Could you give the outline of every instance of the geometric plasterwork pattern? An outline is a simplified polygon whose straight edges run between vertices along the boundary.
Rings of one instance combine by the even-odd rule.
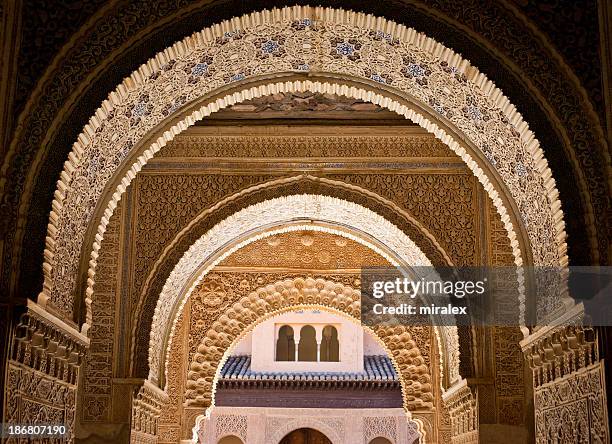
[[[89,341],[85,336],[49,314],[34,302],[28,301],[27,311],[21,314],[18,323],[11,334],[10,354],[6,362],[6,379],[4,383],[4,409],[7,425],[65,425],[65,434],[61,437],[55,436],[59,442],[72,442],[75,434],[77,384],[79,380],[80,370]],[[2,442],[19,443],[30,441],[32,435],[28,438],[13,436],[8,434],[2,436]],[[45,442],[51,438],[42,438]]]
[[[466,174],[343,174],[331,173],[328,178],[374,191],[382,197],[394,203],[419,220],[434,237],[456,266],[468,266],[476,264],[478,247],[477,240],[476,213],[478,212],[475,200],[480,187],[478,183],[468,171]],[[507,233],[504,229],[504,235],[507,239]]]
[[[335,134],[316,135],[308,134],[294,136],[282,134],[266,135],[249,134],[243,135],[193,135],[188,131],[177,136],[155,155],[154,159],[179,158],[239,158],[243,157],[254,158],[335,158],[350,159],[354,157],[373,158],[397,157],[406,158],[425,158],[452,157],[456,156],[448,147],[431,135],[388,135],[383,132],[374,136],[367,135]]]
[[[277,313],[296,307],[317,307],[341,313],[358,322],[360,318],[360,291],[347,286],[323,279],[302,278],[301,277],[276,282],[257,289],[236,300],[223,314],[211,323],[201,326],[206,332],[189,364],[186,389],[186,404],[207,406],[214,402],[215,378],[225,359],[233,346],[249,331],[256,325]],[[404,407],[411,410],[432,408],[433,404],[433,387],[430,374],[416,342],[405,326],[377,327],[371,330],[373,335],[387,351],[401,380]]]
[[[478,402],[473,389],[470,388],[465,380],[461,383],[457,384],[444,394],[444,403],[449,413],[451,425],[451,444],[477,444],[479,440],[478,427],[479,429]]]
[[[174,444],[180,441],[181,437],[181,413],[184,397],[184,391],[185,377],[187,365],[186,348],[185,340],[178,340],[173,342],[169,357],[168,368],[169,375],[173,375],[168,380],[167,389],[168,401],[161,412],[158,421],[158,443],[163,444],[170,443]],[[177,331],[179,338],[184,338],[190,323],[185,322],[187,314],[183,313],[179,318],[178,323],[179,326]]]
[[[151,129],[186,105],[221,87],[235,83],[238,91],[243,84],[258,77],[286,72],[349,76],[368,85],[368,90],[348,87],[346,81],[336,79],[330,83],[311,81],[279,82],[256,88],[248,88],[204,106],[153,142],[133,165],[114,194],[101,219],[93,249],[86,296],[87,305],[92,295],[97,254],[108,220],[126,186],[149,158],[178,133],[197,120],[221,108],[240,101],[277,92],[297,90],[339,94],[377,103],[410,118],[441,138],[463,158],[490,194],[509,234],[517,262],[521,262],[516,231],[496,190],[482,169],[463,148],[431,120],[384,95],[386,89],[422,106],[428,113],[448,122],[487,159],[483,164],[498,173],[515,202],[526,230],[535,264],[565,265],[567,261],[563,219],[555,184],[538,143],[517,111],[496,87],[465,60],[440,44],[400,25],[370,16],[331,9],[294,7],[241,17],[205,30],[174,45],[144,65],[113,92],[90,121],[74,145],[58,184],[49,223],[44,269],[44,285],[38,301],[43,305],[49,302],[68,318],[73,315],[73,296],[85,234],[104,189],[122,163]]]
[[[130,443],[158,443],[158,420],[161,412],[168,401],[168,395],[156,386],[146,381],[142,385],[135,394],[132,402],[130,428],[131,436]]]
[[[535,390],[534,398],[536,443],[541,444],[554,442],[559,444],[582,443],[609,443],[608,416],[606,402],[605,375],[604,362],[600,361],[575,373],[563,377],[559,380],[542,385]]]
[[[162,253],[165,247],[202,211],[209,210],[220,201],[233,195],[245,188],[271,180],[274,176],[267,174],[259,174],[235,176],[208,174],[186,174],[182,175],[162,174],[142,174],[133,184],[136,208],[133,213],[135,234],[132,248],[134,260],[130,293],[134,299],[139,295],[145,283],[152,264]],[[131,300],[132,307],[137,307],[138,300]]]
[[[216,225],[194,243],[175,266],[164,286],[158,300],[153,319],[149,352],[149,379],[158,380],[159,372],[163,350],[159,339],[169,330],[172,337],[173,320],[170,318],[173,312],[180,312],[184,303],[208,271],[243,246],[273,233],[269,232],[258,235],[252,234],[264,226],[279,225],[298,218],[342,225],[358,233],[366,233],[382,245],[404,263],[414,267],[420,265],[426,266],[432,264],[414,243],[394,225],[365,207],[346,201],[330,197],[304,194],[271,199],[248,207],[234,214]],[[373,247],[374,251],[382,255],[393,264],[397,264],[397,259],[392,259],[378,247]],[[351,238],[350,234],[338,232],[342,236]],[[224,252],[219,256],[218,250],[224,246]],[[361,238],[354,238],[357,242],[364,243]],[[249,233],[250,238],[244,239],[245,233]],[[192,282],[196,270],[198,277]],[[226,247],[232,243],[235,245],[230,248]],[[287,228],[280,231],[292,231]],[[174,310],[178,303],[178,310]]]
[[[6,392],[7,396],[6,403],[6,412],[7,424],[20,425],[40,425],[44,424],[61,425],[66,426],[66,434],[61,438],[52,439],[56,442],[73,442],[75,428],[76,398],[76,385],[67,383],[35,369],[9,361],[7,371]],[[8,437],[1,441],[8,444],[20,444],[24,442],[34,442],[27,439],[15,437]]]
[[[490,359],[494,361],[495,393],[495,400],[497,412],[496,422],[501,424],[518,425],[524,424],[527,413],[525,409],[525,361],[519,343],[523,339],[523,335],[518,327],[498,327],[491,327],[493,342],[493,355]],[[490,227],[488,231],[488,241],[490,252],[490,265],[499,267],[512,266],[513,260],[508,238],[502,224],[497,216],[491,201],[487,200],[488,223]]]
[[[533,375],[535,422],[536,426],[535,435],[537,444],[554,441],[563,444],[572,442],[589,443],[608,443],[610,438],[608,426],[607,397],[605,379],[605,360],[600,360],[598,329],[588,326],[582,326],[584,312],[578,307],[565,314],[562,320],[563,324],[555,326],[544,326],[521,342],[522,349]]]
[[[230,435],[234,435],[240,437],[246,444],[247,436],[247,416],[243,415],[220,415],[215,418],[216,441],[217,440]]]
[[[365,417],[363,420],[363,444],[369,444],[372,439],[379,437],[383,437],[388,439],[393,443],[397,443],[397,419],[394,417],[374,416],[376,417]]]

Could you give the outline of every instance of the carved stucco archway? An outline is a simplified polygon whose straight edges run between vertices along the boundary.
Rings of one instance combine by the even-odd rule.
[[[245,208],[217,224],[194,243],[175,266],[163,288],[157,303],[151,329],[149,347],[149,380],[160,382],[160,372],[166,369],[170,347],[179,316],[187,300],[206,274],[225,258],[242,247],[261,238],[283,231],[309,229],[325,229],[338,235],[348,237],[367,246],[383,256],[393,265],[400,265],[404,267],[431,266],[431,263],[414,242],[393,224],[373,211],[354,203],[327,196],[302,194],[287,196],[268,200]],[[448,375],[447,386],[459,380],[458,341],[456,327],[445,327],[436,332],[440,343],[441,363],[446,367],[444,373]],[[336,229],[315,226],[311,223],[316,221],[337,226]],[[296,225],[300,220],[310,222],[304,225]],[[169,337],[165,344],[159,338]],[[368,233],[360,237],[359,233]],[[293,222],[293,226],[285,226]]]
[[[434,398],[431,374],[412,335],[420,332],[427,327],[412,328],[404,326],[376,327],[372,328],[360,325],[360,291],[346,285],[323,279],[295,278],[282,280],[259,288],[242,297],[223,317],[213,323],[198,346],[189,366],[185,398],[186,405],[210,405],[204,414],[195,419],[194,437],[199,428],[200,421],[210,415],[211,409],[215,407],[215,391],[222,367],[239,342],[259,324],[289,311],[315,309],[338,315],[360,326],[385,350],[399,378],[406,417],[406,421],[413,420],[413,428],[420,436],[424,436],[421,422],[412,418],[411,409],[432,409]],[[292,430],[305,426],[302,421],[319,421],[311,417],[298,417],[276,430],[272,436],[266,436],[272,442],[279,442],[284,435]],[[329,436],[337,438],[333,442],[343,443],[347,440],[335,432]],[[388,437],[396,443],[397,437]],[[432,373],[437,369],[432,367]]]
[[[226,314],[212,324],[198,346],[189,366],[185,398],[187,405],[200,405],[210,401],[214,407],[216,385],[220,374],[220,370],[233,349],[241,339],[259,324],[282,313],[295,310],[317,309],[333,313],[358,324],[382,346],[391,360],[400,380],[404,407],[406,411],[433,408],[433,389],[431,376],[412,333],[426,331],[428,327],[414,328],[403,326],[379,326],[372,328],[360,325],[360,291],[339,283],[322,279],[304,278],[296,278],[279,281],[260,288],[239,299]]]
[[[161,292],[169,276],[189,247],[209,230],[226,217],[251,205],[278,197],[300,194],[317,194],[334,197],[361,205],[388,220],[406,234],[408,238],[414,241],[428,259],[436,266],[453,266],[453,261],[431,232],[411,214],[397,204],[370,190],[345,182],[307,175],[299,175],[265,182],[245,189],[225,198],[214,205],[204,210],[189,223],[164,249],[164,253],[155,263],[149,272],[132,318],[133,322],[131,352],[133,363],[140,372],[138,377],[148,377],[149,365],[142,365],[135,361],[140,356],[149,355],[149,341],[154,312]],[[360,237],[356,231],[357,241],[372,249],[377,241],[370,236]],[[141,322],[146,315],[146,307],[150,307],[149,321]],[[158,382],[164,387],[163,373],[165,366],[161,366],[162,375]],[[346,231],[334,230],[335,234],[346,237]],[[261,229],[263,235],[269,235],[272,228]],[[378,243],[378,250],[386,250],[385,246]],[[388,256],[397,256],[391,251],[387,251]],[[303,229],[313,229],[311,224]],[[257,233],[250,233],[244,240]],[[173,330],[168,341],[173,337]],[[242,240],[236,240],[235,245]]]
[[[74,294],[82,255],[88,255],[90,242],[93,249],[87,275],[85,332],[91,324],[91,302],[98,250],[110,217],[126,187],[145,163],[175,135],[212,112],[242,100],[277,92],[308,91],[338,94],[369,101],[390,109],[418,123],[450,146],[466,163],[485,187],[501,216],[509,236],[517,265],[532,259],[535,264],[566,265],[567,261],[563,218],[554,179],[536,139],[512,104],[484,75],[451,50],[413,30],[379,18],[340,10],[304,7],[294,7],[256,13],[231,20],[207,29],[176,44],[145,64],[114,91],[92,118],[75,144],[59,181],[50,218],[45,254],[43,289],[38,299],[68,318],[73,317]],[[519,237],[523,226],[529,241],[525,252],[520,252]],[[92,231],[92,239],[87,238],[88,226]]]

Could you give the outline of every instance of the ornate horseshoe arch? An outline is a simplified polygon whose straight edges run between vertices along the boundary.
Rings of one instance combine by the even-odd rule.
[[[114,91],[92,118],[75,144],[58,183],[49,224],[44,266],[44,285],[38,300],[69,318],[74,316],[73,301],[79,274],[79,258],[92,246],[86,289],[87,316],[83,331],[91,324],[91,303],[97,256],[106,226],[119,199],[133,177],[151,157],[179,132],[218,109],[246,99],[278,92],[301,91],[326,92],[374,102],[418,123],[450,146],[466,163],[485,187],[501,216],[510,239],[517,266],[527,262],[550,265],[567,265],[564,223],[554,179],[536,139],[512,104],[483,74],[451,50],[413,30],[379,18],[335,9],[294,7],[255,13],[216,25],[175,44],[144,65]],[[528,245],[520,245],[520,231],[524,229]],[[88,226],[94,231],[90,244],[87,235]]]
[[[215,397],[216,387],[222,366],[240,341],[259,324],[283,313],[294,310],[315,309],[326,311],[338,315],[360,325],[359,291],[345,285],[323,279],[295,278],[280,281],[264,286],[244,296],[220,319],[214,322],[208,329],[206,335],[201,341],[190,363],[187,382],[186,403],[194,406],[210,400],[210,406],[205,414],[198,417],[195,422],[194,434],[199,427],[200,421],[209,415],[210,409],[215,407]],[[417,345],[411,336],[411,328],[396,326],[390,327],[363,328],[387,353],[399,377],[407,420],[413,420],[413,425],[421,436],[426,436],[420,421],[412,419],[411,410],[433,407],[433,388],[428,369]],[[291,422],[287,431],[279,430],[271,437],[267,437],[277,443],[287,433],[296,428]],[[297,422],[314,418],[296,418]],[[347,442],[337,435],[338,442]],[[395,442],[398,437],[389,437]]]
[[[348,237],[367,246],[385,257],[392,265],[415,266],[430,266],[431,262],[420,250],[413,241],[394,225],[374,212],[357,204],[332,197],[316,195],[292,195],[269,200],[247,207],[222,221],[197,240],[184,255],[172,271],[163,288],[156,306],[149,344],[149,379],[160,383],[160,371],[164,370],[168,359],[167,355],[179,315],[186,301],[205,275],[226,257],[243,246],[256,240],[283,231],[309,229],[327,230],[339,235]],[[449,370],[449,384],[459,379],[458,362],[458,339],[456,329],[448,327],[440,329],[439,340],[446,353],[442,360]],[[335,230],[311,224],[301,224],[278,229],[261,230],[261,227],[273,227],[299,220],[318,221],[343,227]],[[371,240],[365,241],[357,233],[367,233],[378,245]],[[168,341],[159,341],[163,337],[168,337]]]
[[[216,384],[222,367],[232,350],[245,335],[260,323],[290,310],[303,309],[319,309],[339,315],[356,323],[360,323],[360,291],[338,283],[322,279],[296,278],[276,282],[256,290],[243,297],[233,305],[231,309],[211,326],[199,345],[190,364],[187,379],[186,403],[193,404],[206,400],[210,393],[211,405],[214,405]],[[432,382],[426,364],[407,326],[380,327],[372,328],[364,326],[367,332],[386,350],[400,379],[405,409],[432,408],[434,399]],[[407,388],[406,381],[410,381],[410,389]]]
[[[193,243],[223,218],[215,217],[215,213],[228,214],[236,213],[250,205],[277,197],[300,194],[317,194],[334,197],[363,206],[382,216],[398,227],[414,242],[435,266],[452,266],[453,262],[448,254],[438,242],[431,232],[404,209],[374,192],[345,182],[307,175],[299,175],[266,182],[243,190],[224,199],[215,205],[203,211],[190,222],[175,238],[156,262],[149,273],[141,292],[140,301],[132,317],[133,321],[131,353],[131,357],[149,355],[149,342],[141,339],[141,332],[149,337],[153,320],[151,316],[146,323],[139,321],[147,305],[152,313],[155,309],[157,301],[169,275],[184,254]],[[385,247],[367,234],[361,238],[356,232],[358,242],[364,242],[368,248],[375,250],[372,246],[377,245],[379,251]],[[138,365],[139,376],[146,377],[150,367]],[[337,235],[346,236],[346,231],[331,227]],[[158,383],[164,386],[164,365],[161,369],[162,375]],[[275,228],[269,227],[260,229],[262,235]],[[306,225],[305,230],[318,228],[312,225]],[[382,255],[397,256],[390,251]],[[248,240],[248,236],[240,240]]]
[[[211,400],[210,406],[214,408],[216,385],[220,374],[220,370],[231,352],[242,339],[260,323],[291,310],[312,309],[320,309],[343,317],[355,323],[359,323],[360,314],[359,291],[338,283],[322,279],[296,278],[276,282],[256,290],[241,298],[226,315],[213,323],[200,343],[190,363],[187,382],[186,403],[192,405]],[[433,388],[428,369],[417,345],[413,339],[409,327],[363,327],[386,351],[399,377],[406,414],[410,418],[410,410],[428,408],[433,406]],[[410,381],[409,390],[405,381]]]

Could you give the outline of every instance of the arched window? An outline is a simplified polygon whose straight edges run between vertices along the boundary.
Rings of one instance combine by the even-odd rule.
[[[307,325],[302,327],[300,331],[300,339],[298,347],[298,361],[317,361],[317,350],[316,333],[314,327]]]
[[[322,334],[322,339],[320,353],[320,360],[330,362],[339,362],[339,346],[338,333],[336,328],[329,325],[324,327]]]
[[[377,437],[369,442],[369,444],[392,444],[392,442],[387,439],[383,437]]]
[[[287,325],[283,325],[279,330],[278,339],[276,345],[276,361],[295,361],[295,350],[294,333],[293,328]]]
[[[231,435],[232,436],[227,436],[218,441],[218,444],[244,444],[242,440],[239,438],[235,436]]]

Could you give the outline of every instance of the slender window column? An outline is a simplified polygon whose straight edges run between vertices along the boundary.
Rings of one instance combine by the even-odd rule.
[[[295,352],[295,362],[298,362],[298,357],[300,337],[300,330],[299,326],[295,326],[294,329],[294,340],[295,348],[294,346]]]
[[[316,338],[317,348],[317,362],[321,362],[321,345],[323,334],[323,326],[321,325],[315,325]]]

